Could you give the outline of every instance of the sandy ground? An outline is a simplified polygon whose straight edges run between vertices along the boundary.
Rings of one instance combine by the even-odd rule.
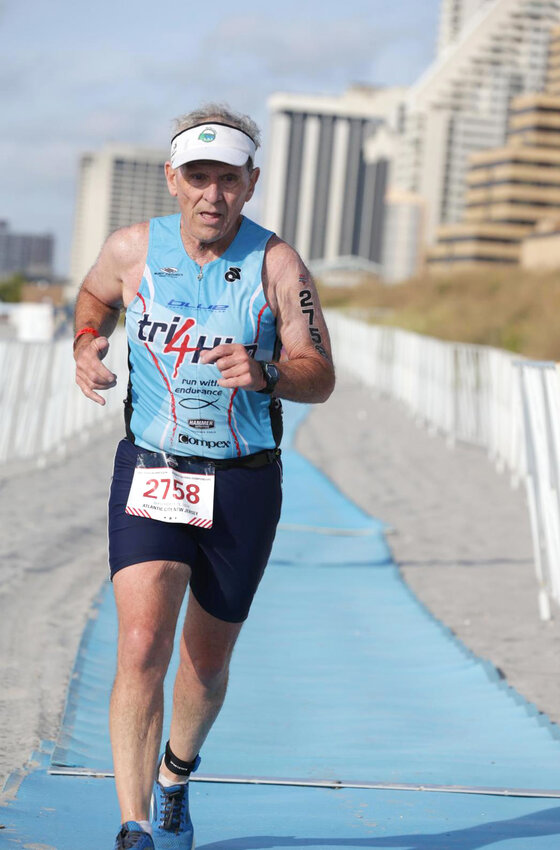
[[[21,767],[41,740],[53,740],[57,734],[65,702],[67,689],[79,641],[93,600],[107,574],[106,539],[106,507],[114,447],[122,429],[89,442],[82,452],[41,470],[28,463],[19,474],[0,479],[1,528],[0,553],[0,788],[11,771]]]
[[[473,650],[499,667],[512,685],[556,721],[560,719],[560,677],[556,676],[560,646],[560,620],[545,625],[539,620],[527,514],[523,492],[511,491],[507,477],[498,475],[481,451],[463,446],[448,450],[444,440],[421,431],[395,403],[377,399],[349,380],[342,380],[328,404],[314,408],[298,435],[297,447],[365,510],[388,523],[393,530],[388,539],[404,577],[419,598]],[[106,574],[106,504],[113,451],[121,432],[121,428],[88,444],[87,448],[46,469],[27,468],[24,473],[0,479],[2,530],[0,548],[0,784],[12,770],[20,768],[41,740],[56,738],[77,646],[93,600]]]

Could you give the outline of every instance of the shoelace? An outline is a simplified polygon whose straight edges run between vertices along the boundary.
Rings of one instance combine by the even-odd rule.
[[[162,815],[162,828],[167,831],[178,832],[181,826],[181,822],[186,794],[186,786],[170,791],[164,790],[165,800]]]
[[[117,846],[120,850],[130,850],[138,845],[143,838],[143,832],[131,832],[125,827],[122,828],[117,838],[119,839]]]

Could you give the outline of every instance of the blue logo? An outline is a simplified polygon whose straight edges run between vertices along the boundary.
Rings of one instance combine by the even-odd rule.
[[[211,142],[215,140],[216,136],[216,132],[211,128],[205,128],[200,134],[198,138],[204,142]]]
[[[172,299],[167,304],[168,307],[177,308],[185,308],[211,311],[212,312],[223,312],[229,309],[229,305],[219,304],[214,304],[204,305],[200,303],[195,305],[194,302],[180,300],[178,299]]]

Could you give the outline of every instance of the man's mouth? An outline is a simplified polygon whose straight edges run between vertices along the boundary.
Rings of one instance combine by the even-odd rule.
[[[203,221],[207,223],[215,223],[221,219],[221,214],[217,212],[201,212],[200,215]]]

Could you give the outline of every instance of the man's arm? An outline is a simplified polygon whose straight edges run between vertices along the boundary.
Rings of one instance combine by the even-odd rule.
[[[278,333],[288,359],[278,363],[279,379],[274,391],[275,396],[299,402],[316,403],[325,401],[331,394],[335,381],[329,337],[316,288],[310,274],[295,250],[276,237],[272,237],[266,252],[263,273],[263,282],[268,303],[277,320]],[[240,387],[246,390],[259,391],[266,385],[260,366],[247,353],[242,345],[224,344],[201,354],[200,362],[215,363],[223,374],[218,385],[225,387]]]
[[[271,308],[277,318],[278,333],[287,357],[278,364],[280,377],[273,394],[280,397],[299,402],[316,403],[325,401],[334,389],[335,378],[329,334],[324,319],[316,287],[310,274],[297,252],[286,243],[274,238],[267,254],[265,269],[265,291]]]
[[[98,338],[90,333],[83,334],[75,341],[74,354],[76,365],[76,382],[86,397],[104,406],[106,400],[95,391],[108,389],[116,385],[116,376],[101,363],[109,350],[108,338],[116,326],[122,306],[130,300],[129,290],[137,288],[141,277],[136,281],[147,247],[147,233],[145,224],[120,229],[108,237],[95,264],[86,277],[79,292],[75,308],[75,334],[83,328],[92,328],[98,332]]]

